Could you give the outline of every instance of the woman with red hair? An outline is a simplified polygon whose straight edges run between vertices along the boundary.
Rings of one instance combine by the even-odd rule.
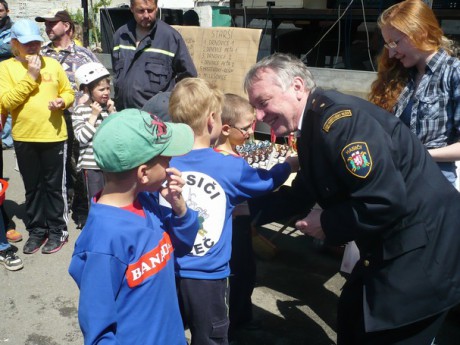
[[[432,9],[420,0],[406,0],[390,7],[382,13],[377,22],[385,42],[383,50],[378,59],[378,71],[377,78],[372,84],[369,100],[395,114],[418,136],[449,181],[455,185],[456,179],[456,170],[455,161],[460,159],[460,60],[453,56],[452,41],[446,38]]]

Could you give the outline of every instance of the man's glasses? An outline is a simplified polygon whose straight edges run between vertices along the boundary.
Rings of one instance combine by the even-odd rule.
[[[390,42],[384,44],[384,47],[389,50],[389,49],[393,49],[397,48],[397,47],[399,43],[403,38],[402,36],[400,39]]]

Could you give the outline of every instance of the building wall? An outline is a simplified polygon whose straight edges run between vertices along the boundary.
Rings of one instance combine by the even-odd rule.
[[[81,9],[81,0],[18,0],[20,1],[13,0],[8,1],[10,12],[11,19],[18,19],[27,18],[31,19],[37,16],[42,16],[56,11],[56,9],[67,9],[71,12],[75,12],[79,9]],[[209,0],[204,1],[182,0],[158,0],[160,5],[165,8],[168,8],[167,4],[172,4],[173,7],[182,8],[181,5],[185,6],[183,9],[193,7],[194,2],[196,6],[210,5],[217,6],[228,6],[229,1]],[[130,0],[112,0],[109,7],[117,7],[121,5],[129,5]],[[98,0],[92,0],[95,2]]]

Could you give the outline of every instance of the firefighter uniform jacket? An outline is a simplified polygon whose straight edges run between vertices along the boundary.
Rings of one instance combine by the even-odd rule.
[[[197,77],[197,71],[183,39],[177,31],[163,21],[156,19],[149,34],[142,39],[136,48],[136,23],[133,19],[118,29],[114,35],[114,46],[112,54],[112,65],[114,76],[115,103],[118,110],[129,108],[141,108],[151,97],[162,91],[172,91],[176,81],[188,77]]]
[[[361,257],[344,288],[352,282],[361,281],[364,286],[356,291],[362,296],[364,321],[366,333],[396,328],[418,321],[446,310],[460,301],[460,268],[458,256],[460,252],[460,194],[447,180],[420,141],[401,121],[389,113],[367,101],[331,90],[327,91],[316,89],[309,96],[304,113],[297,145],[301,168],[289,192],[291,202],[283,202],[297,213],[300,199],[305,207],[312,207],[316,201],[322,208],[321,225],[328,241],[334,244],[341,244],[354,240],[359,248]],[[264,213],[283,213],[283,204],[264,200]]]

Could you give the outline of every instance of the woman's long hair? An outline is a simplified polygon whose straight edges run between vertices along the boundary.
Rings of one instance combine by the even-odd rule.
[[[377,22],[380,29],[389,26],[399,31],[405,35],[418,50],[425,52],[434,52],[442,48],[449,54],[453,54],[453,42],[445,37],[437,19],[433,11],[422,0],[407,0],[390,7],[382,13]],[[393,109],[401,92],[408,81],[409,71],[396,58],[390,58],[387,49],[384,47],[377,59],[378,65],[377,79],[372,83],[370,92],[368,97],[370,101],[389,111]]]

